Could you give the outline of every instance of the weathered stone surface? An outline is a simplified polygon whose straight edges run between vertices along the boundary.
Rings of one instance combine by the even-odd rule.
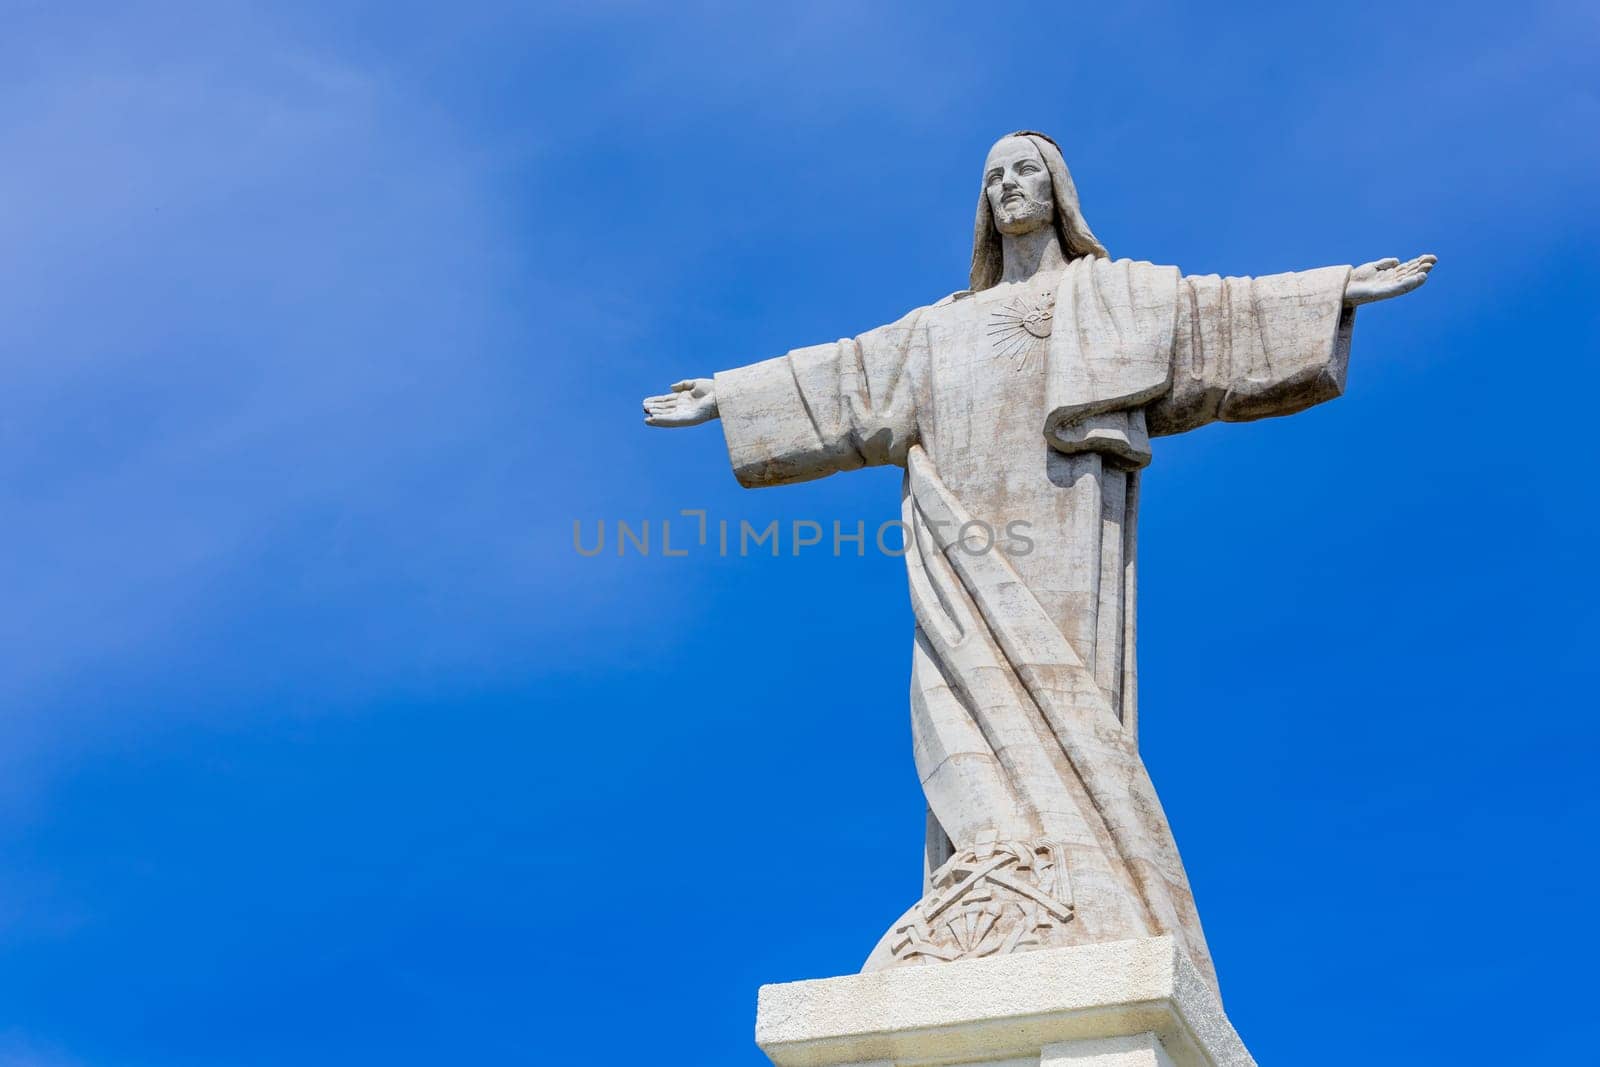
[[[1058,1067],[1247,1067],[1255,1063],[1221,1011],[1220,1003],[1179,946],[1171,938],[1161,937],[966,961],[949,966],[900,968],[877,973],[762,987],[759,995],[756,1040],[777,1067],[909,1067],[916,1064]]]
[[[915,760],[929,808],[926,894],[886,931],[865,969],[926,965],[1038,949],[1167,936],[1215,989],[1215,978],[1192,895],[1165,815],[1139,755],[1135,599],[1140,470],[1152,460],[1151,439],[1212,423],[1286,415],[1341,394],[1357,305],[1400,295],[1424,283],[1435,260],[1430,256],[1253,278],[1184,275],[1175,267],[1111,258],[1087,225],[1060,149],[1040,134],[1003,137],[988,154],[977,210],[970,287],[867,333],[677,385],[644,403],[649,425],[686,426],[721,417],[733,471],[746,487],[782,485],[873,465],[903,466],[908,581],[916,620],[911,703]]]

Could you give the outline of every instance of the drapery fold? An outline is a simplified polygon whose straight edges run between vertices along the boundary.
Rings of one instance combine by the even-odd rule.
[[[1214,972],[1178,850],[1131,731],[1125,727],[1098,681],[1000,552],[972,552],[957,542],[958,531],[974,519],[943,485],[923,449],[914,446],[908,454],[902,519],[912,531],[905,559],[919,642],[929,659],[912,684],[924,702],[947,687],[967,708],[1019,801],[1009,826],[972,826],[964,783],[939,781],[937,768],[923,781],[929,804],[941,824],[957,843],[990,829],[1003,841],[1041,836],[1087,846],[1104,839],[1115,848],[1107,876],[1134,889],[1142,907],[1079,908],[1090,940],[1172,933],[1214,985]],[[881,965],[888,963],[883,945],[873,958]],[[1047,757],[1052,748],[1064,757],[1064,765]],[[1085,873],[1074,863],[1075,881],[1082,883]],[[1097,894],[1111,902],[1116,892]]]

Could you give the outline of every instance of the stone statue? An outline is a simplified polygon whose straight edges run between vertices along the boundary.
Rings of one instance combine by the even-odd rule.
[[[1291,414],[1343,392],[1355,306],[1401,295],[1423,285],[1436,260],[1431,255],[1252,278],[1184,275],[1175,267],[1111,258],[1087,225],[1060,148],[1042,133],[1023,131],[1000,139],[988,153],[978,202],[969,288],[864,334],[677,385],[643,402],[649,426],[684,427],[721,417],[734,474],[747,487],[783,485],[871,465],[901,465],[908,579],[915,619],[911,698],[915,761],[929,807],[925,895],[887,930],[863,970],[1160,935],[1172,936],[1215,988],[1215,977],[1192,895],[1168,823],[1139,754],[1135,655],[1136,528],[1140,472],[1151,460],[1150,439],[1205,425]],[[1031,552],[1001,552],[992,533],[1025,521]]]

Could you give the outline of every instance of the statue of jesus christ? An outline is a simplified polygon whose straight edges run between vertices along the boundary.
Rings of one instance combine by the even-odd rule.
[[[1337,396],[1343,391],[1355,306],[1408,293],[1427,281],[1435,256],[1250,278],[1182,275],[1176,267],[1111,258],[1087,225],[1061,151],[1049,137],[1027,130],[1000,139],[988,153],[978,202],[969,288],[864,334],[677,385],[643,402],[648,425],[678,427],[721,418],[734,475],[747,488],[788,484],[871,465],[903,466],[908,579],[915,618],[911,703],[915,761],[929,807],[925,895],[884,933],[865,970],[1162,934],[1174,936],[1215,988],[1215,975],[1173,836],[1138,752],[1135,639],[1136,524],[1140,472],[1151,460],[1150,439],[1210,423],[1287,415]],[[1033,550],[1008,556],[972,534],[1024,520]]]

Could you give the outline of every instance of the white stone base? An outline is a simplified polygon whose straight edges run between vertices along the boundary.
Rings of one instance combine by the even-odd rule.
[[[1229,1067],[1253,1067],[1254,1062],[1222,1011],[1220,1003],[1170,937],[1047,950],[955,963],[906,966],[875,973],[766,986],[760,989],[756,1040],[777,1067]]]

